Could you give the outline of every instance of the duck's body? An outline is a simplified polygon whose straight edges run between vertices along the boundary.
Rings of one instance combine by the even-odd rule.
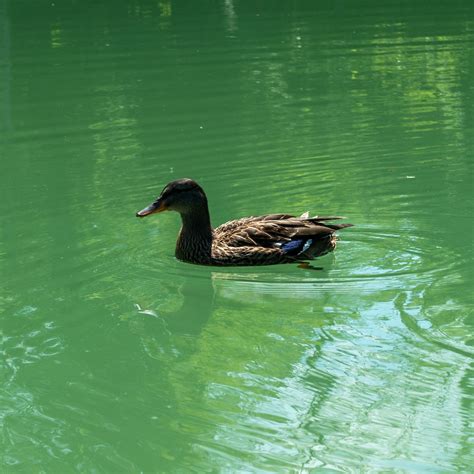
[[[351,226],[351,224],[328,224],[324,221],[341,219],[337,216],[321,217],[311,217],[306,213],[299,217],[283,214],[273,214],[256,217],[249,217],[230,221],[214,229],[211,225],[206,195],[197,183],[189,179],[182,179],[170,183],[166,186],[158,199],[148,207],[137,213],[138,218],[166,210],[175,210],[181,214],[183,224],[178,237],[175,254],[178,259],[192,263],[208,265],[263,265],[300,262],[313,259],[332,251],[336,245],[336,230]]]

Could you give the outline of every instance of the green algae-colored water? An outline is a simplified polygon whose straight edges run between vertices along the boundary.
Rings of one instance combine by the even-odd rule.
[[[234,472],[470,472],[474,463],[473,449],[473,259],[474,5],[470,0],[446,2],[199,1],[54,1],[0,0],[0,471],[5,473]],[[205,268],[181,263],[173,257],[180,217],[169,212],[138,221],[133,214],[152,200],[169,180],[193,176],[207,191],[214,225],[241,216],[277,212],[346,215],[357,227],[343,230],[336,253],[319,259],[320,271],[301,270],[294,265],[252,268]]]

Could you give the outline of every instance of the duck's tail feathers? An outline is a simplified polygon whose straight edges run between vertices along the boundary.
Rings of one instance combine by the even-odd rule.
[[[354,226],[354,224],[348,223],[334,224],[330,224],[324,223],[324,226],[334,230],[339,230],[345,228]]]
[[[346,219],[346,217],[342,216],[315,216],[311,217],[307,216],[303,219],[310,221],[319,222],[337,220]]]
[[[310,233],[310,229],[307,229],[307,236],[300,232],[298,238],[294,238],[282,245],[281,248],[286,254],[293,256],[298,260],[302,260],[313,259],[333,251],[336,246],[337,239],[335,231],[354,225],[349,223],[335,224],[328,224],[324,222],[319,222],[317,223],[325,227],[319,227],[320,230],[324,230],[326,231],[313,234]]]

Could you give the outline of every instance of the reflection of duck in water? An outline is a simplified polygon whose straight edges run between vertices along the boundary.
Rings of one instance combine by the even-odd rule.
[[[212,230],[206,196],[202,188],[192,179],[181,179],[169,183],[153,203],[137,213],[137,217],[142,217],[167,210],[173,210],[181,213],[182,223],[176,246],[176,258],[187,262],[208,265],[262,265],[299,262],[312,259],[332,251],[336,245],[336,230],[351,226],[351,224],[328,224],[324,221],[342,218],[337,216],[321,217],[311,217],[306,213],[299,217],[283,214],[273,214],[256,217],[249,217],[227,222]]]

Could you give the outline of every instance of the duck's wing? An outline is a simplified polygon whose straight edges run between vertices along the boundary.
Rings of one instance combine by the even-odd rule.
[[[302,250],[306,251],[313,242],[307,244],[309,240],[315,240],[327,237],[332,234],[338,229],[352,225],[350,224],[325,224],[326,220],[340,219],[340,216],[318,217],[309,217],[306,212],[300,218],[286,214],[274,214],[255,217],[248,217],[228,222],[215,229],[215,240],[221,244],[232,247],[261,247],[269,249],[278,249],[289,255],[298,255]]]
[[[277,222],[280,220],[294,218],[290,215],[279,214],[268,216],[248,217],[230,221],[223,224],[214,230],[214,236],[216,240],[225,245],[233,247],[257,247],[272,248],[276,242],[285,237],[282,235],[280,227]]]

